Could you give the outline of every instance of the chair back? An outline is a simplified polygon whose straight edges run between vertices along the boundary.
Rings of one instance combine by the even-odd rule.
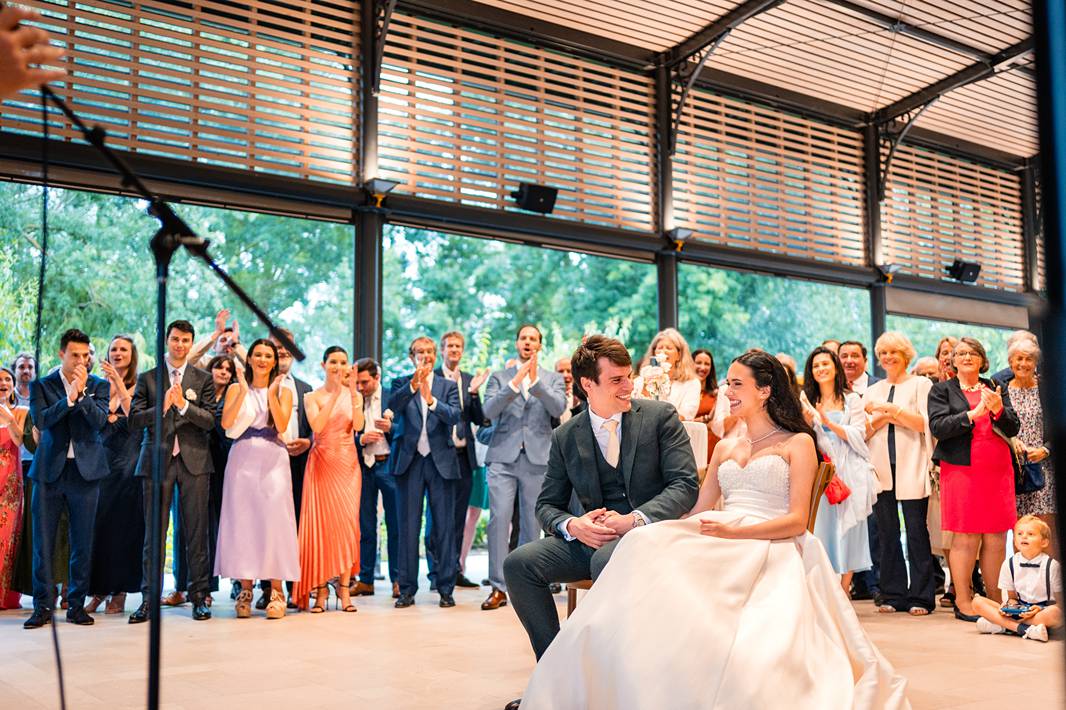
[[[812,488],[807,527],[808,531],[813,533],[820,501],[825,492],[827,487],[835,474],[835,466],[831,462],[821,461],[814,479]]]

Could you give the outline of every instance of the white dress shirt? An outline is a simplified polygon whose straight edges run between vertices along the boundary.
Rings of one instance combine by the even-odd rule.
[[[364,422],[363,433],[379,431],[374,424],[375,420],[383,418],[381,408],[382,400],[380,385],[369,397],[364,399]],[[363,445],[363,462],[368,467],[374,466],[377,455],[389,455],[390,451],[388,441],[383,440]]]
[[[853,392],[860,395],[864,394],[868,386],[869,375],[864,371],[860,376],[850,383]]]
[[[446,366],[442,364],[442,371],[447,379],[454,381],[457,385],[459,398],[460,412],[462,412],[465,406],[464,395],[464,389],[462,383],[461,373],[459,369],[449,370]],[[453,442],[457,449],[467,446],[467,441],[459,436],[458,431],[458,425],[453,426],[452,435]]]
[[[430,452],[430,444],[428,438],[427,424],[428,412],[436,410],[437,400],[431,395],[432,404],[427,407],[421,396],[419,388],[415,388],[412,381],[411,390],[418,399],[422,416],[422,427],[416,449],[423,456],[428,456]],[[434,375],[432,370],[426,378],[427,386],[431,391]]]
[[[172,365],[169,361],[165,359],[167,370],[168,380],[172,385],[176,376],[182,384],[183,392],[185,391],[184,384],[184,377],[188,364],[188,359],[179,367]],[[175,433],[175,442],[172,451],[172,457],[178,455],[180,451],[180,447],[177,435]],[[182,416],[187,412],[189,404],[187,399],[186,404],[178,410]]]
[[[69,407],[73,407],[72,402],[76,402],[77,398],[74,394],[72,383],[67,380],[61,368],[58,371],[62,382],[64,386],[67,397],[67,402]],[[75,459],[72,439],[68,444],[67,459]]]
[[[1013,596],[1022,601],[1030,603],[1053,600],[1057,601],[1062,588],[1061,568],[1058,562],[1044,553],[1039,554],[1030,560],[1026,559],[1020,551],[1004,561],[1001,568],[998,586],[1006,596]],[[1050,591],[1048,587],[1048,573],[1046,565],[1050,565]],[[1010,566],[1012,561],[1014,569],[1012,579]],[[1037,568],[1022,565],[1038,564]]]
[[[289,419],[286,431],[280,434],[281,440],[286,444],[290,443],[299,437],[299,417],[298,415],[299,399],[294,376],[290,373],[284,376],[281,385],[291,392],[292,400],[292,412]]]
[[[566,407],[559,418],[559,423],[562,424],[568,422],[572,417],[572,410],[576,403],[574,395],[572,390],[569,390],[566,395]]]

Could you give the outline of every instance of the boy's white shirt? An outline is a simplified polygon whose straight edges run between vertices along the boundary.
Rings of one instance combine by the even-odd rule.
[[[1046,587],[1047,573],[1045,566],[1050,563],[1051,586],[1050,598],[1057,601],[1062,589],[1061,565],[1045,553],[1040,553],[1029,561],[1019,551],[1002,563],[998,586],[1004,594],[1004,600],[1009,595],[1030,603],[1047,600],[1048,591]],[[1040,568],[1022,567],[1022,563],[1030,564],[1034,563],[1039,564]],[[1010,565],[1012,558],[1014,562],[1014,578],[1012,584]]]

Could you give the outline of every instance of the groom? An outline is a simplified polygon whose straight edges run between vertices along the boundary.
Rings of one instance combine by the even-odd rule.
[[[559,621],[549,584],[598,578],[621,537],[634,528],[661,520],[676,519],[694,506],[698,492],[696,466],[689,439],[672,404],[650,400],[632,400],[632,361],[622,342],[599,334],[589,337],[572,356],[573,383],[587,396],[588,407],[553,432],[546,475],[536,506],[536,516],[549,537],[520,546],[504,560],[504,573],[512,604],[528,634],[538,661],[559,631]],[[574,491],[587,514],[575,518],[567,509]]]

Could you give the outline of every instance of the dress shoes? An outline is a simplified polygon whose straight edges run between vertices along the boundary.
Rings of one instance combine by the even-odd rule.
[[[210,619],[212,615],[210,608],[206,601],[206,598],[197,599],[193,599],[192,618],[197,621]]]
[[[453,595],[449,594],[441,593],[440,596],[439,606],[442,608],[448,608],[455,607],[456,604]]]
[[[480,586],[467,578],[463,573],[458,573],[455,584],[456,587],[465,588],[477,588]]]
[[[176,590],[161,598],[161,605],[166,606],[180,606],[185,604],[187,600],[184,592]]]
[[[490,594],[481,605],[481,610],[494,610],[507,605],[507,594],[494,588]]]
[[[145,623],[149,618],[149,605],[147,601],[143,601],[140,605],[130,616],[127,623],[134,624]]]
[[[413,595],[407,594],[400,594],[395,603],[395,608],[406,608],[411,606],[415,604],[415,600]]]
[[[35,608],[32,614],[23,624],[23,629],[32,629],[39,628],[52,622],[53,612],[49,609],[41,609]]]
[[[981,617],[978,615],[972,615],[966,614],[960,610],[958,606],[953,603],[953,612],[956,619],[971,623],[977,622]]]
[[[392,598],[399,598],[400,594],[399,587],[398,583],[393,583],[392,588]]]
[[[552,594],[558,594],[562,592],[562,587],[560,583],[554,582],[549,584],[549,592]]]
[[[516,710],[520,707],[521,701],[521,697],[510,702],[506,705],[504,710]]]
[[[270,591],[263,591],[258,599],[255,603],[255,610],[265,610],[270,600]]]
[[[360,581],[354,583],[350,588],[350,594],[353,596],[371,596],[375,594],[375,589],[373,584],[364,583]]]
[[[68,623],[86,626],[95,624],[93,617],[88,614],[83,607],[70,607],[66,614],[66,619]]]

